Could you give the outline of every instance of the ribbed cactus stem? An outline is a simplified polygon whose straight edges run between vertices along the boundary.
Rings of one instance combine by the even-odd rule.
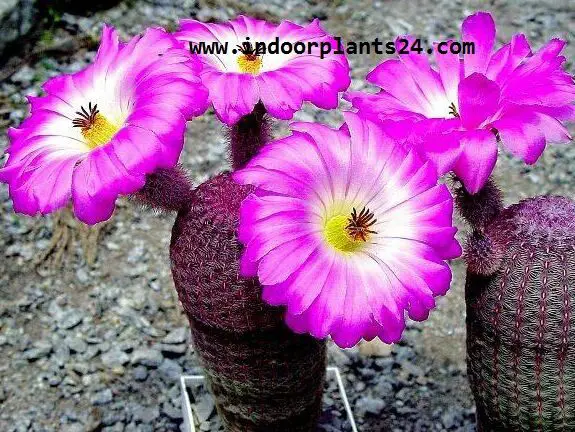
[[[306,335],[296,335],[284,325],[283,309],[266,305],[261,298],[262,289],[256,278],[246,279],[239,276],[239,260],[243,249],[236,236],[240,202],[252,191],[250,187],[237,185],[228,174],[222,174],[198,187],[193,205],[189,211],[179,214],[174,227],[170,253],[175,284],[182,304],[191,324],[195,348],[201,359],[224,426],[228,432],[314,432],[320,414],[326,361],[326,343]]]
[[[466,248],[468,267],[466,288],[467,324],[468,374],[477,405],[478,429],[484,431],[575,431],[575,336],[575,203],[567,198],[554,196],[528,199],[501,211],[495,216],[486,219],[471,217],[478,225],[468,240]]]
[[[194,346],[201,360],[223,424],[228,432],[310,432],[315,431],[321,408],[326,362],[326,342],[307,335],[294,334],[284,323],[284,309],[268,306],[261,298],[262,288],[256,278],[246,279],[239,275],[239,262],[243,248],[237,239],[240,203],[254,189],[236,184],[228,174],[220,174],[192,191],[189,181],[180,169],[158,171],[148,177],[146,185],[134,198],[154,208],[178,212],[172,234],[170,249],[171,268],[178,295],[191,326]],[[262,105],[258,104],[253,113],[243,118],[230,129],[230,152],[234,169],[244,166],[269,138],[269,124]]]

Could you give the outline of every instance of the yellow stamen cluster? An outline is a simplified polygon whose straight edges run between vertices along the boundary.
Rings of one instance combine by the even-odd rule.
[[[336,249],[343,252],[353,252],[360,248],[365,242],[360,239],[356,239],[352,236],[347,228],[349,224],[348,217],[340,214],[332,217],[327,221],[324,227],[324,237],[328,244],[329,244]]]
[[[237,62],[240,70],[243,73],[249,73],[255,75],[259,73],[261,69],[262,65],[262,57],[255,55],[248,55],[242,54],[237,58]]]
[[[85,139],[88,146],[92,149],[107,144],[118,131],[120,129],[110,122],[101,113],[97,113],[94,118],[93,122],[87,127],[83,127],[81,130],[81,134]]]
[[[377,222],[374,215],[369,209],[365,207],[358,213],[354,206],[349,217],[342,214],[336,215],[328,219],[324,227],[324,235],[326,242],[336,249],[343,252],[353,252],[369,241],[370,236],[378,233],[371,229]]]

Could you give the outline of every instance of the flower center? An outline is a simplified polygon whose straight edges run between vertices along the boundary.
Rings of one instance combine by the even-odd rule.
[[[244,73],[249,73],[254,75],[258,74],[262,66],[262,59],[258,56],[254,56],[242,55],[238,57],[237,62],[241,72]]]
[[[238,49],[241,54],[237,59],[237,61],[239,68],[242,73],[258,74],[260,72],[263,62],[258,49],[253,47],[253,45],[249,42],[245,42],[241,45],[237,45]]]
[[[350,216],[338,215],[331,217],[326,223],[324,227],[324,235],[327,242],[336,249],[345,252],[354,252],[370,239],[371,234],[376,234],[377,232],[369,229],[378,221],[374,218],[374,214],[364,207],[359,214],[354,207]]]
[[[80,127],[82,135],[86,141],[86,144],[92,149],[107,144],[118,131],[120,129],[111,122],[97,110],[97,105],[92,106],[90,101],[87,111],[84,107],[81,107],[81,111],[75,112],[79,116],[72,121],[74,127]]]

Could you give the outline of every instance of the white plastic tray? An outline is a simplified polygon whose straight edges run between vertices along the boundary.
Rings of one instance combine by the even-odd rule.
[[[205,378],[203,375],[184,375],[180,377],[182,404],[182,409],[184,421],[185,431],[196,432],[194,416],[192,412],[192,405],[186,390],[189,385],[195,382],[203,382]],[[352,432],[358,432],[355,422],[339,370],[336,366],[330,366],[326,368],[327,374],[326,378],[336,380],[341,397]]]

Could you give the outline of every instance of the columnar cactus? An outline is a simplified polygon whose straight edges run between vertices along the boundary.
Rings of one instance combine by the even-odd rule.
[[[575,430],[575,261],[575,202],[563,197],[547,196],[528,199],[502,210],[500,194],[490,181],[476,197],[459,190],[458,202],[461,212],[475,229],[467,241],[466,254],[468,266],[466,287],[468,372],[477,407],[478,431],[544,431]]]
[[[307,335],[294,334],[284,323],[284,309],[267,305],[261,298],[262,288],[256,278],[245,279],[239,275],[240,258],[243,248],[237,239],[240,204],[254,187],[236,184],[229,174],[220,174],[192,191],[190,184],[180,169],[158,171],[147,178],[146,186],[135,196],[139,201],[161,210],[177,212],[170,248],[171,269],[178,294],[191,326],[194,346],[202,361],[210,387],[223,423],[228,432],[314,432],[320,414],[326,365],[326,342]],[[242,167],[267,140],[269,127],[263,107],[259,103],[252,114],[245,116],[229,131],[232,163],[235,168]]]
[[[227,174],[223,174],[199,186],[191,209],[179,214],[174,227],[171,248],[172,271],[179,296],[190,322],[195,347],[203,362],[210,385],[226,430],[235,432],[294,431],[309,432],[314,430],[320,413],[325,367],[325,341],[317,340],[308,335],[296,335],[283,323],[283,309],[267,306],[261,299],[261,287],[256,279],[244,279],[238,276],[241,247],[236,237],[240,203],[252,188],[237,185]]]

